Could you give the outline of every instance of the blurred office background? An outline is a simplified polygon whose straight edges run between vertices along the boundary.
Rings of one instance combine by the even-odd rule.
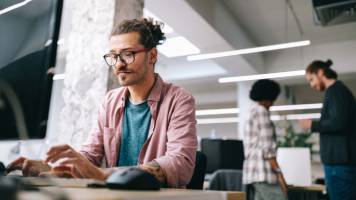
[[[78,148],[91,128],[95,124],[96,110],[108,88],[118,86],[108,81],[110,72],[106,67],[102,57],[107,50],[107,39],[113,24],[114,12],[120,10],[121,16],[115,17],[136,17],[143,16],[152,17],[165,23],[165,30],[167,37],[166,44],[159,48],[159,60],[156,66],[156,72],[160,73],[164,80],[182,86],[191,92],[196,99],[198,138],[243,139],[241,131],[250,101],[248,97],[249,89],[254,81],[220,83],[219,78],[283,72],[291,72],[291,76],[275,79],[282,85],[282,92],[275,105],[279,106],[286,105],[291,106],[286,108],[278,107],[272,113],[281,140],[289,132],[297,134],[302,132],[296,119],[307,118],[318,118],[323,97],[323,93],[314,92],[300,73],[314,59],[332,59],[334,63],[333,68],[339,73],[339,77],[356,95],[356,31],[355,2],[346,1],[330,2],[330,6],[326,7],[318,4],[319,1],[301,0],[183,0],[93,1],[64,1],[60,35],[46,139],[27,142],[20,151],[31,157],[40,157],[50,145],[61,143],[69,143]],[[252,48],[285,43],[295,42],[309,40],[309,45],[299,47],[199,60],[189,61],[187,56],[194,55]],[[308,140],[312,145],[313,177],[322,176],[318,151],[318,135],[314,134]],[[10,149],[19,142],[7,142],[2,148]],[[35,151],[26,151],[32,146]],[[6,159],[13,158],[8,155]]]

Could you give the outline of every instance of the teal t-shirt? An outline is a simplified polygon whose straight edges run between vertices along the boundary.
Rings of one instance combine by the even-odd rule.
[[[134,105],[130,100],[127,100],[125,106],[123,123],[122,124],[122,132],[120,152],[118,166],[134,166],[138,164],[138,157],[141,149],[147,138],[150,125],[151,117],[150,109],[146,101],[142,103]]]

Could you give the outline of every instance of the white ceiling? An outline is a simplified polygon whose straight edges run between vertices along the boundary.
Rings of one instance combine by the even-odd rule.
[[[182,35],[194,44],[204,53],[245,48],[307,39],[311,41],[311,45],[307,47],[276,51],[268,53],[260,53],[193,62],[186,61],[186,57],[172,58],[167,58],[162,55],[156,69],[165,79],[184,86],[196,96],[198,107],[202,107],[230,105],[236,102],[236,84],[218,84],[217,79],[223,76],[230,76],[304,69],[312,60],[319,59],[325,60],[329,58],[333,60],[336,71],[342,74],[356,73],[356,55],[356,22],[348,23],[326,27],[322,27],[315,24],[313,18],[313,12],[311,0],[290,0],[292,8],[295,12],[304,34],[301,36],[290,8],[286,6],[286,0],[168,0],[145,0],[145,7],[173,28],[176,35]],[[289,79],[284,83],[290,85],[304,83],[302,79]],[[220,93],[212,98],[211,92]]]

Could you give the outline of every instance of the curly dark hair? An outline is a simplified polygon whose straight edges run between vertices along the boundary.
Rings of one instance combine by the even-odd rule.
[[[150,18],[143,18],[139,19],[134,19],[126,20],[122,21],[119,25],[114,27],[111,33],[111,36],[116,35],[133,32],[138,32],[140,35],[140,42],[145,48],[149,49],[154,48],[158,45],[162,44],[165,40],[166,38],[162,30],[162,29],[164,25],[162,22],[154,21]]]
[[[326,61],[316,60],[309,64],[307,68],[306,67],[306,72],[312,74],[316,74],[319,70],[319,69],[323,70],[324,75],[328,78],[331,79],[337,79],[338,76],[336,72],[332,69],[331,70],[331,65],[334,63],[329,59]]]
[[[259,80],[254,83],[251,90],[250,91],[250,99],[254,100],[255,101],[259,101],[266,100],[275,101],[280,93],[280,88],[279,84],[275,81],[267,79],[261,79],[263,80]]]

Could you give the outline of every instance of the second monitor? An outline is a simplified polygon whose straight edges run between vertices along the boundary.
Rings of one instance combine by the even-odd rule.
[[[244,158],[243,142],[240,140],[234,140],[212,139],[201,139],[201,150],[207,157],[207,168],[206,173],[212,173],[219,169],[238,169],[242,170]]]

